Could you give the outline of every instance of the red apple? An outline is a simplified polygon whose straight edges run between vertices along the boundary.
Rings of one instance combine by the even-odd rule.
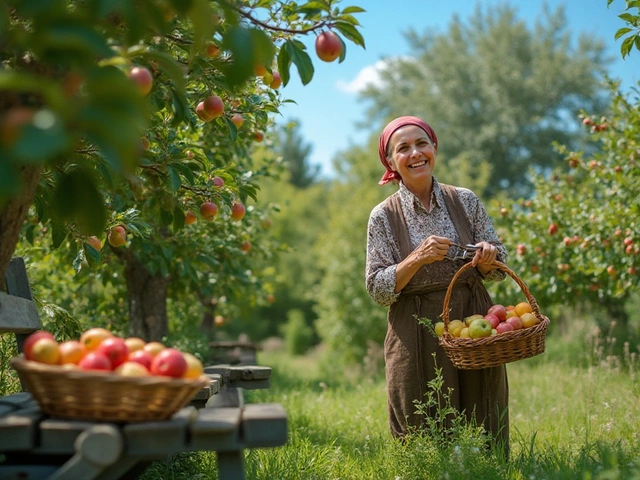
[[[187,362],[182,354],[179,350],[172,348],[166,348],[155,356],[152,362],[150,370],[152,374],[179,378],[183,376],[186,372],[188,367]]]
[[[278,89],[281,85],[282,84],[282,80],[281,76],[278,71],[274,70],[272,76],[273,74],[273,79],[270,84],[270,87],[274,89]]]
[[[244,241],[241,246],[241,250],[245,252],[249,252],[251,249],[252,245],[250,241]]]
[[[83,358],[78,364],[81,369],[88,370],[112,371],[112,366],[107,356],[101,353],[93,351],[86,354]]]
[[[100,240],[95,236],[91,236],[86,239],[85,243],[86,243],[93,247],[95,250],[100,251],[102,247],[102,244]]]
[[[525,245],[523,244],[518,244],[516,249],[516,253],[519,255],[523,255],[525,254],[527,250]]]
[[[205,113],[213,118],[220,117],[224,112],[224,104],[221,98],[215,95],[206,98],[203,102],[203,107]]]
[[[232,206],[231,207],[231,213],[230,215],[233,220],[241,220],[245,215],[245,209],[244,205],[240,202],[234,202]]]
[[[24,355],[27,360],[31,360],[31,351],[35,342],[42,338],[46,338],[50,339],[55,340],[55,337],[50,332],[43,330],[39,330],[30,334],[25,340],[22,347]]]
[[[508,318],[505,322],[505,323],[509,323],[513,328],[514,330],[518,330],[523,328],[521,319],[517,316],[515,316]]]
[[[556,224],[555,223],[551,223],[548,228],[548,232],[550,235],[554,235],[558,230],[558,228]]]
[[[502,322],[496,327],[496,331],[500,334],[505,332],[512,331],[514,330],[513,326],[510,323],[506,322]]]
[[[129,355],[129,351],[124,339],[119,337],[114,336],[106,339],[102,342],[100,344],[95,352],[104,354],[109,360],[113,368],[115,368],[126,361]]]
[[[213,58],[217,57],[220,53],[220,49],[217,45],[213,44],[209,44],[206,48],[206,54],[208,57]]]
[[[338,35],[333,32],[328,30],[323,32],[316,38],[315,45],[316,54],[320,60],[327,62],[332,62],[340,56],[342,52],[342,43]]]
[[[208,220],[212,220],[216,216],[218,212],[218,208],[216,204],[212,202],[204,202],[200,208],[200,213],[203,219]]]
[[[205,112],[204,106],[204,102],[200,102],[197,106],[196,109],[196,113],[199,118],[205,122],[209,122],[213,120],[214,118],[213,116]]]
[[[501,323],[500,319],[494,314],[488,314],[484,317],[490,324],[492,329],[496,329],[496,328],[500,322]]]
[[[212,179],[212,181],[213,185],[217,187],[222,187],[225,185],[225,181],[221,177],[217,176]]]
[[[151,91],[153,83],[153,76],[147,68],[143,67],[135,66],[130,69],[128,76],[132,81],[138,85],[139,90],[143,95],[147,95]]]
[[[129,362],[135,362],[140,364],[144,366],[150,371],[151,366],[154,356],[149,352],[143,349],[142,349],[129,353],[127,360]]]
[[[237,113],[231,117],[231,122],[237,127],[235,128],[240,128],[244,122],[244,119],[242,115]]]
[[[253,133],[254,141],[258,142],[262,142],[264,139],[264,133],[260,132],[261,131],[257,131]]]
[[[492,306],[488,310],[487,314],[493,314],[497,316],[500,322],[502,322],[506,320],[506,315],[507,311],[506,307],[500,304],[496,304]]]
[[[115,247],[119,247],[125,244],[127,239],[127,234],[125,228],[121,226],[114,226],[108,234],[108,241],[111,246]]]
[[[187,210],[185,213],[185,224],[188,225],[195,223],[196,223],[197,219],[197,218],[194,212],[190,210]]]

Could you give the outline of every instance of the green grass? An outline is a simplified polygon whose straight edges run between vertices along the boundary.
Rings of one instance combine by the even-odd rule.
[[[261,353],[259,363],[273,367],[272,384],[269,390],[246,392],[247,402],[279,402],[286,408],[289,416],[289,441],[283,448],[247,450],[245,457],[248,479],[337,480],[520,479],[524,480],[545,479],[640,479],[640,390],[634,365],[621,366],[621,362],[585,352],[574,352],[584,357],[581,361],[565,362],[562,344],[570,349],[565,338],[548,341],[549,354],[509,364],[511,437],[511,457],[509,461],[501,460],[482,447],[483,440],[470,429],[460,431],[454,442],[447,444],[425,437],[414,437],[405,444],[393,441],[388,433],[384,382],[382,378],[369,379],[352,372],[337,371],[330,375],[314,356],[291,357],[281,353]],[[177,457],[173,462],[154,464],[144,477],[158,479],[217,478],[214,455],[206,452]]]

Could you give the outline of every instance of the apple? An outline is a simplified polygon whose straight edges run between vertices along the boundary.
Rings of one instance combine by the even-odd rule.
[[[516,330],[522,329],[523,326],[520,317],[516,316],[514,316],[509,318],[504,322],[509,324],[514,328],[512,329]]]
[[[150,370],[152,361],[153,361],[154,355],[148,351],[141,349],[142,350],[137,350],[128,354],[127,362],[133,362],[138,363],[144,366],[148,370]]]
[[[137,84],[139,90],[143,95],[147,95],[151,91],[153,83],[153,76],[147,68],[138,66],[135,66],[130,69],[128,76],[133,82]]]
[[[197,218],[194,212],[188,209],[185,213],[185,223],[186,225],[190,225],[196,223],[197,219]]]
[[[538,322],[538,318],[532,313],[525,313],[519,318],[521,319],[522,327],[525,328],[529,328],[537,324]]]
[[[255,131],[253,135],[254,141],[258,142],[262,142],[264,139],[264,133],[259,131]]]
[[[212,202],[207,201],[202,204],[200,208],[200,214],[204,220],[212,220],[216,216],[218,212],[218,208],[216,204]]]
[[[487,337],[491,335],[492,325],[488,320],[483,318],[479,319],[475,319],[469,326],[469,334],[470,338],[480,338]]]
[[[223,326],[225,323],[225,319],[223,316],[219,315],[217,315],[216,317],[215,315],[214,321],[215,325],[219,327]]]
[[[250,241],[244,241],[241,246],[241,250],[245,252],[249,252],[251,249],[252,245]]]
[[[492,314],[498,317],[498,318],[501,322],[506,320],[506,317],[507,311],[506,307],[500,304],[495,304],[489,308],[487,314]]]
[[[81,334],[80,341],[83,344],[87,351],[95,351],[98,347],[104,340],[113,336],[113,335],[109,330],[102,328],[98,327],[94,327],[85,331]]]
[[[459,337],[460,338],[471,338],[470,335],[470,331],[469,327],[465,327],[460,330]]]
[[[218,176],[215,176],[212,180],[213,185],[217,187],[222,187],[226,184],[225,183],[224,179]]]
[[[146,343],[142,338],[136,337],[129,337],[125,339],[125,343],[128,349],[129,353],[130,354],[135,351],[143,349]]]
[[[188,366],[187,362],[183,355],[179,350],[172,348],[166,348],[155,356],[152,362],[150,370],[152,374],[177,378],[181,377],[186,373]]]
[[[196,379],[203,375],[204,371],[204,367],[202,362],[194,355],[190,353],[186,352],[183,355],[186,361],[187,365],[187,369],[182,378],[189,378]]]
[[[469,316],[464,319],[464,322],[466,326],[470,326],[470,325],[474,320],[478,319],[482,319],[485,317],[482,315],[478,314],[474,314],[470,316]]]
[[[136,362],[126,361],[114,369],[114,373],[119,375],[133,377],[148,376],[150,373],[147,367],[141,364]]]
[[[241,220],[245,215],[245,211],[246,211],[244,206],[241,202],[237,201],[232,204],[230,217],[234,220]]]
[[[527,250],[525,245],[523,244],[518,244],[516,250],[517,255],[523,255],[525,254]]]
[[[274,303],[276,300],[275,296],[272,294],[268,294],[266,298],[266,300],[270,303]]]
[[[199,118],[205,122],[209,122],[213,120],[214,118],[213,116],[205,112],[204,106],[204,102],[200,102],[196,107],[196,113]]]
[[[500,334],[514,330],[513,326],[509,323],[505,321],[506,322],[501,322],[496,328],[497,333]]]
[[[159,342],[148,342],[143,348],[143,350],[148,352],[154,357],[163,350],[166,349],[166,346]]]
[[[129,353],[128,348],[123,338],[113,336],[104,340],[100,344],[95,352],[104,354],[110,361],[112,368],[116,368],[127,360]]]
[[[36,340],[31,347],[30,360],[49,365],[55,365],[59,363],[60,356],[59,345],[55,339],[44,337]]]
[[[224,104],[221,98],[217,96],[213,95],[206,98],[203,102],[203,108],[205,113],[213,119],[221,116],[224,112]]]
[[[274,70],[272,76],[273,74],[273,78],[270,83],[270,87],[274,89],[278,89],[281,85],[282,84],[282,80],[281,76],[278,71]]]
[[[92,351],[92,352],[87,353],[79,363],[78,365],[81,369],[86,370],[112,371],[112,366],[108,358],[104,354]]]
[[[265,66],[261,64],[259,64],[255,66],[253,70],[255,75],[258,76],[262,77],[263,76],[267,73],[267,70]]]
[[[56,340],[52,333],[44,330],[37,330],[29,335],[25,340],[22,347],[22,350],[27,360],[31,360],[31,351],[33,346],[36,341],[42,338],[48,338],[54,340]]]
[[[497,330],[494,327],[491,332],[491,335],[489,336],[494,336],[498,334]]]
[[[115,247],[119,247],[125,244],[127,239],[127,234],[125,228],[119,225],[114,227],[109,231],[108,236],[108,241],[111,246]]]
[[[70,340],[63,342],[59,345],[59,349],[60,355],[59,362],[61,365],[68,364],[73,364],[77,365],[81,360],[87,352],[83,344],[76,340]]]
[[[434,330],[437,336],[442,336],[444,332],[444,322],[437,322],[434,326]]]
[[[548,233],[551,235],[555,235],[553,234],[557,233],[558,229],[557,225],[555,223],[551,223],[548,228]]]
[[[316,38],[315,45],[316,54],[320,60],[327,62],[332,62],[340,56],[342,52],[342,42],[337,34],[329,30],[323,32]]]
[[[87,238],[85,242],[95,249],[95,250],[100,251],[102,247],[102,244],[100,240],[95,236],[91,236]]]
[[[519,302],[514,308],[514,310],[517,316],[520,317],[525,313],[532,313],[532,309],[531,305],[527,302]]]
[[[205,51],[206,52],[206,56],[210,58],[214,58],[218,56],[220,53],[220,49],[217,45],[213,44],[208,44]]]
[[[457,319],[450,321],[448,325],[448,333],[455,337],[459,337],[461,331],[465,326],[464,322],[458,319]]]
[[[488,313],[484,318],[490,323],[492,328],[495,329],[500,322],[501,322],[497,315],[496,315],[492,313],[490,314]]]
[[[232,114],[231,121],[236,127],[236,128],[240,128],[244,122],[244,118],[241,114],[237,113],[233,115]]]

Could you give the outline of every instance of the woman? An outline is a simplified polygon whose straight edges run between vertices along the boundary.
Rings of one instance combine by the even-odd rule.
[[[450,318],[455,319],[486,312],[492,303],[482,282],[486,280],[503,280],[505,275],[491,266],[495,260],[505,261],[507,255],[479,199],[468,189],[440,184],[433,175],[438,145],[436,134],[428,124],[418,117],[404,116],[391,121],[382,132],[379,143],[379,157],[386,170],[379,184],[399,181],[399,189],[371,211],[368,227],[366,278],[367,289],[374,301],[389,308],[387,333],[384,344],[389,421],[392,436],[403,438],[411,427],[421,427],[425,418],[416,413],[415,400],[424,401],[428,382],[436,376],[436,368],[441,369],[444,382],[442,392],[446,394],[451,389],[450,404],[480,425],[508,452],[508,385],[505,366],[478,370],[459,370],[454,367],[432,332],[418,323],[417,318],[428,318],[434,323],[440,320],[445,294],[451,280],[461,265],[460,261],[445,259],[453,243],[460,245],[473,244],[479,248],[471,260],[474,267],[464,272],[453,288],[450,303]],[[434,417],[436,412],[432,410],[428,414]]]

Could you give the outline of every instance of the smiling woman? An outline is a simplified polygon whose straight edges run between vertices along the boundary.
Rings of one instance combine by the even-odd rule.
[[[411,428],[421,428],[425,418],[415,411],[415,402],[424,399],[430,381],[437,377],[439,368],[444,381],[444,391],[451,391],[450,405],[464,413],[468,420],[483,426],[493,439],[492,444],[508,453],[508,391],[505,366],[476,370],[457,370],[431,332],[418,323],[417,318],[429,318],[435,323],[442,311],[446,291],[462,262],[470,261],[472,266],[462,281],[456,282],[450,314],[455,318],[463,318],[478,312],[486,312],[492,303],[483,280],[503,280],[504,274],[493,267],[496,260],[506,261],[506,252],[477,196],[469,189],[440,184],[433,175],[436,163],[438,140],[432,128],[419,117],[405,116],[391,121],[381,133],[379,143],[379,157],[386,170],[379,183],[399,182],[399,190],[374,208],[369,217],[366,271],[366,287],[374,301],[389,308],[387,333],[384,344],[389,422],[392,436],[403,438]],[[473,244],[476,248],[473,257],[465,260],[449,254],[450,248],[463,244]],[[435,408],[428,415],[437,415]]]

